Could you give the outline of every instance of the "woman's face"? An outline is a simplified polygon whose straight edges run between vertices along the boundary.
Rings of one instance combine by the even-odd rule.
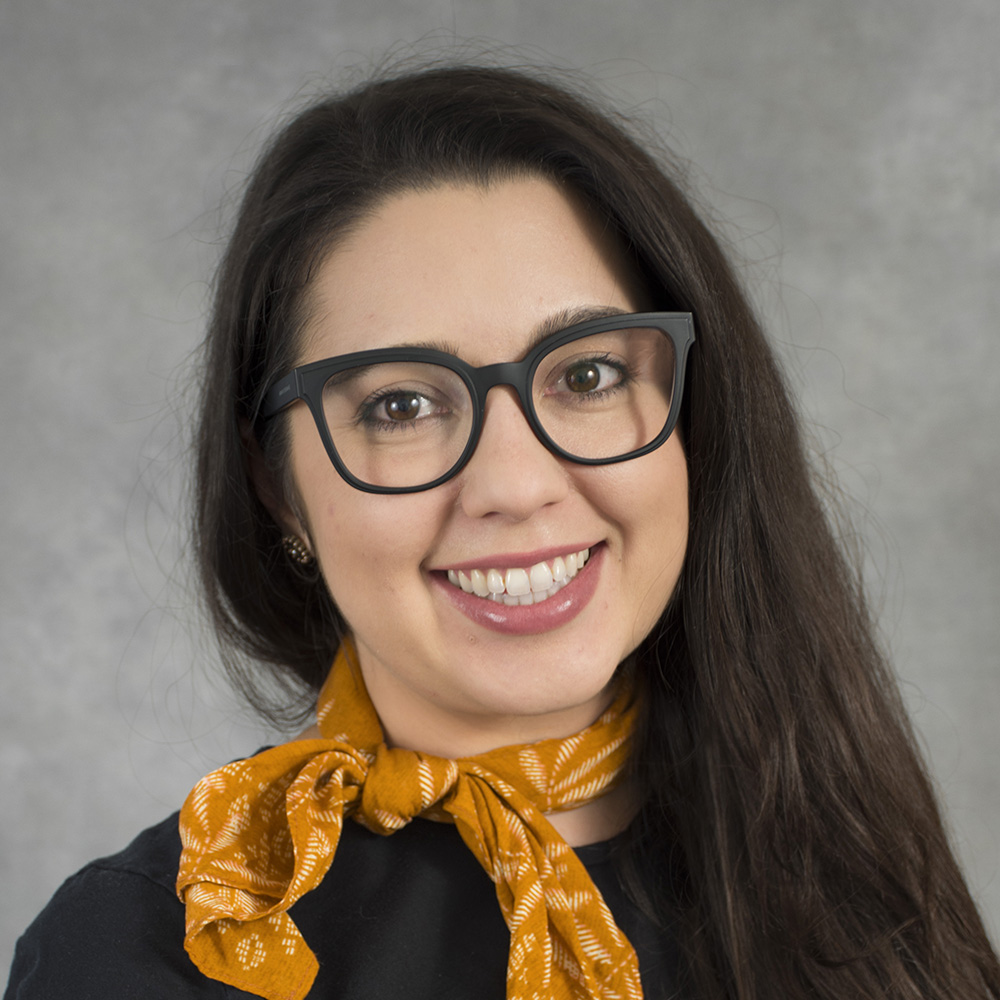
[[[291,407],[291,465],[298,517],[285,508],[278,519],[308,540],[333,598],[353,632],[365,681],[391,744],[457,757],[516,742],[571,734],[594,720],[610,698],[609,683],[618,663],[634,649],[657,621],[677,583],[688,534],[686,461],[678,434],[653,453],[619,464],[586,468],[555,457],[534,436],[511,388],[498,386],[487,395],[485,423],[476,452],[457,476],[441,486],[414,494],[375,495],[353,489],[332,468],[306,405]],[[328,256],[314,278],[300,363],[371,348],[433,343],[476,366],[521,359],[543,328],[565,326],[608,308],[629,312],[646,307],[619,250],[559,188],[545,180],[524,177],[483,187],[450,185],[392,196]],[[566,586],[540,604],[512,607],[465,591],[449,580],[448,572],[528,570],[586,550],[590,560]]]

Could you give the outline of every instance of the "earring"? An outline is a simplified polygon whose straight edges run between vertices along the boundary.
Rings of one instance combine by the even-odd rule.
[[[288,557],[300,566],[308,566],[314,562],[314,557],[305,544],[297,535],[289,534],[282,537],[282,545],[284,550]]]

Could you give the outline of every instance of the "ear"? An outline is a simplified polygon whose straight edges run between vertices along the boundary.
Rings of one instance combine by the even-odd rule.
[[[293,508],[284,497],[284,491],[275,480],[268,466],[249,421],[244,418],[241,422],[240,429],[248,475],[258,498],[285,535],[291,534],[301,539],[308,549],[312,552],[311,540],[304,524]]]

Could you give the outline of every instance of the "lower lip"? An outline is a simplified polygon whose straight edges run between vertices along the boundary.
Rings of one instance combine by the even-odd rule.
[[[538,604],[513,606],[467,593],[449,582],[444,574],[433,573],[432,580],[456,608],[475,623],[492,631],[512,635],[526,635],[542,633],[556,629],[575,618],[589,602],[596,591],[606,547],[602,544],[592,548],[587,562],[574,578],[553,596]]]

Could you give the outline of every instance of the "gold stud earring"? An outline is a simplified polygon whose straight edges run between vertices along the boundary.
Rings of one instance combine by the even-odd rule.
[[[301,566],[308,566],[314,562],[314,557],[305,544],[297,535],[289,534],[282,537],[282,545],[287,556]]]

